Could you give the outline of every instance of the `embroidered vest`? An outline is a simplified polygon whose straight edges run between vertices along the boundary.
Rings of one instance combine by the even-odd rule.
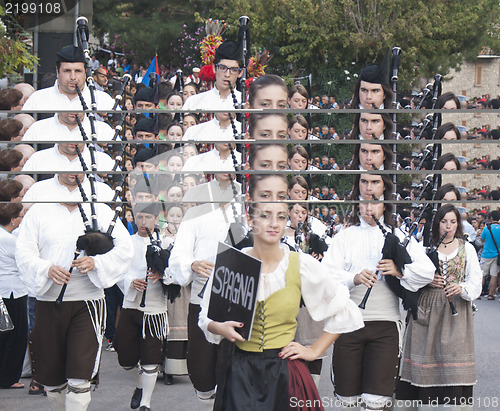
[[[270,295],[269,297],[262,301],[257,302],[253,325],[249,341],[239,342],[235,343],[241,350],[253,352],[261,352],[268,349],[276,349],[284,347],[294,339],[296,331],[301,295],[301,285],[299,267],[299,254],[295,252],[290,252],[288,268],[286,274],[286,286]]]

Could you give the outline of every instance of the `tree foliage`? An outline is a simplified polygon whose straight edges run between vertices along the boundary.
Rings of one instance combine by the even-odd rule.
[[[119,0],[101,0],[94,3],[94,34],[101,38],[108,33],[111,44],[117,50],[122,51],[137,62],[145,64],[157,53],[160,61],[181,66],[185,63],[185,59],[181,58],[179,50],[175,50],[179,39],[195,33],[199,25],[195,22],[194,13],[198,10],[206,13],[207,11],[194,2],[179,0],[164,1],[160,0],[148,0],[124,2]]]
[[[32,70],[37,62],[37,58],[33,56],[29,43],[30,39],[28,35],[16,21],[6,16],[3,8],[0,6],[0,31],[0,78],[9,75],[15,75],[23,67]],[[2,21],[5,19],[6,24]]]
[[[430,77],[437,73],[446,74],[450,68],[455,67],[464,59],[478,54],[482,46],[488,46],[495,50],[500,50],[498,32],[499,4],[497,0],[480,0],[472,2],[457,0],[436,0],[430,3],[419,0],[301,0],[219,0],[209,16],[215,18],[223,18],[231,24],[233,36],[237,28],[239,15],[246,14],[251,18],[251,33],[253,42],[272,51],[275,55],[271,64],[299,73],[306,71],[316,74],[326,66],[339,69],[349,68],[353,60],[360,67],[382,59],[387,48],[398,46],[402,48],[400,80],[403,85],[408,87],[421,77]]]

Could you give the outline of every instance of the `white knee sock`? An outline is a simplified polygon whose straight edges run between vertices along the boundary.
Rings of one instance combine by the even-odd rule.
[[[91,388],[90,381],[86,380],[72,379],[68,379],[68,391],[66,397],[66,411],[86,411],[90,403],[91,399],[91,394],[90,392]]]
[[[158,373],[159,365],[154,365],[148,364],[146,365],[141,365],[142,373],[142,396],[140,406],[145,406],[150,408],[150,404],[154,388],[156,383]]]
[[[44,386],[47,392],[47,396],[54,410],[55,411],[65,411],[65,407],[67,388],[67,383],[59,386]]]
[[[213,390],[206,392],[202,392],[195,390],[197,394],[201,404],[203,411],[212,411],[214,406],[215,400],[215,390]]]

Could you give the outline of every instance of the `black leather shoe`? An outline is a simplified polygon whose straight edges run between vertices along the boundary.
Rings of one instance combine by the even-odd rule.
[[[139,408],[142,397],[142,389],[138,388],[136,388],[132,397],[130,404],[131,409],[135,409]]]
[[[169,374],[166,374],[165,377],[165,385],[173,385],[174,383],[173,375]]]
[[[145,406],[141,406],[140,409],[140,411],[150,411],[151,409],[149,407]]]

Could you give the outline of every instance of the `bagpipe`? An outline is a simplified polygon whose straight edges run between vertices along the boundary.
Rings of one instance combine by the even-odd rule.
[[[312,232],[310,223],[298,222],[296,227],[294,236],[295,244],[295,251],[299,252],[303,252],[309,254],[324,255],[328,248],[328,246],[323,238],[316,234]]]
[[[173,241],[165,250],[161,246],[161,241],[159,238],[159,233],[157,229],[154,229],[158,239],[154,239],[154,238],[150,230],[146,228],[149,238],[151,243],[147,246],[146,253],[146,262],[148,271],[156,272],[161,274],[160,279],[163,277],[165,269],[167,268],[172,248],[173,248]],[[163,291],[167,296],[168,299],[172,304],[178,296],[179,298],[181,291],[181,287],[177,284],[171,284],[167,285],[162,282],[162,287]],[[143,292],[140,304],[141,308],[145,308],[147,287]],[[148,279],[146,275],[146,283]]]
[[[372,215],[373,219],[382,232],[385,238],[382,250],[382,259],[391,259],[395,264],[398,271],[402,272],[405,265],[410,264],[412,260],[406,249],[406,245],[401,244],[400,240],[395,234],[388,232],[376,217]],[[410,311],[416,320],[418,301],[418,293],[413,292],[406,290],[394,276],[389,275],[384,277],[387,284],[393,293],[402,299],[404,309]],[[362,310],[366,308],[366,304],[372,289],[370,286],[367,290],[359,306]],[[377,272],[377,276],[381,273]]]
[[[251,234],[246,228],[244,224],[244,216],[238,212],[234,202],[230,202],[234,220],[230,224],[225,242],[233,247],[241,250],[243,247],[249,247],[253,245],[253,240]],[[246,67],[247,58],[248,40],[248,25],[249,19],[246,15],[239,18],[240,26],[238,37],[240,44],[244,66]],[[236,173],[236,178],[241,185],[244,194],[246,187],[245,176],[242,165],[238,163],[233,147],[229,143],[230,153]],[[243,140],[243,136],[245,131],[245,121],[246,117],[242,115],[242,133],[239,133],[231,113],[229,114],[234,140]],[[238,101],[232,84],[228,82],[233,103],[234,109],[244,108],[244,100],[246,97],[246,88],[242,89],[242,100],[241,105]],[[243,205],[242,195],[238,191],[233,177],[229,173],[229,178],[235,201],[239,200]],[[245,146],[244,142],[241,146],[242,161],[246,159]],[[202,299],[208,283],[208,279],[198,295]],[[246,70],[244,67],[242,78],[246,76]],[[245,78],[241,83],[245,88]]]
[[[92,141],[89,140],[78,117],[76,117],[78,126],[81,133],[83,141],[88,144],[91,160],[91,171],[88,175],[91,192],[90,208],[91,212],[91,221],[87,218],[81,202],[77,204],[85,227],[84,234],[78,237],[76,244],[76,248],[74,259],[78,258],[82,252],[91,257],[109,252],[114,246],[114,242],[112,234],[118,216],[121,211],[120,205],[115,209],[115,214],[107,230],[104,232],[99,229],[95,205],[97,198],[95,187],[95,180],[97,172],[97,167],[95,157],[95,144],[97,140],[95,129],[95,112],[97,107],[95,99],[94,86],[93,78],[91,74],[91,61],[88,49],[88,33],[87,20],[84,16],[77,19],[77,31],[79,43],[84,52],[86,62],[87,82],[90,91],[91,101],[91,111],[87,113],[91,126],[91,135]],[[76,180],[83,202],[89,202],[78,176]],[[56,304],[61,305],[67,288],[67,282],[62,287],[59,295],[56,300]],[[89,170],[81,153],[77,146],[77,153],[84,172],[88,172]],[[88,110],[86,103],[80,90],[77,86],[76,88],[83,110]],[[115,199],[119,196],[119,190],[115,195]],[[70,267],[71,274],[73,267]],[[121,191],[121,184],[119,187]]]
[[[437,255],[437,250],[441,244],[444,240],[448,233],[446,231],[434,246],[430,247],[426,253],[435,266],[437,273],[441,274],[441,271],[438,254]],[[457,316],[458,313],[454,304],[450,297],[446,297],[448,302],[453,316]],[[443,276],[446,284],[447,284],[447,272],[443,272]],[[445,270],[442,271],[447,271],[447,266]]]

